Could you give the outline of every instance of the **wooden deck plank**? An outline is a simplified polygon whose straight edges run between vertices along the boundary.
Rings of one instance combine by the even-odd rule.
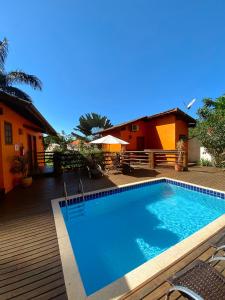
[[[13,233],[27,227],[26,225],[29,221],[29,225],[32,226],[33,224],[42,223],[46,223],[52,221],[54,222],[53,214],[52,216],[49,211],[44,212],[46,213],[38,214],[33,214],[23,217],[16,219],[9,220],[9,223],[6,219],[4,223],[0,223],[0,230],[1,234],[4,234],[4,232],[10,233],[14,232]]]
[[[55,249],[58,249],[58,244],[56,240],[49,243],[45,243],[44,245],[40,245],[40,247],[31,248],[28,250],[15,253],[17,254],[6,256],[8,257],[1,257],[0,262],[0,268],[4,268],[5,265],[10,264],[13,262],[18,263],[22,260],[26,259],[27,258],[33,257],[33,255],[39,254],[43,252],[44,251]]]
[[[44,221],[44,219],[41,223],[40,221],[35,222],[32,224],[29,223],[29,228],[27,228],[27,226],[22,227],[18,227],[14,230],[10,229],[10,230],[3,229],[5,230],[0,230],[1,238],[2,241],[6,241],[10,239],[12,235],[13,236],[18,237],[24,235],[26,235],[27,232],[28,234],[31,230],[36,231],[39,229],[39,232],[41,228],[46,228],[46,227],[54,225],[54,221],[52,220],[48,220]],[[10,234],[10,238],[9,236]]]
[[[55,256],[59,257],[59,251],[51,251],[53,252],[41,253],[41,255],[34,257],[36,258],[31,258],[30,260],[22,261],[21,260],[20,264],[13,263],[6,268],[2,269],[0,269],[0,276],[3,275],[10,273],[13,271],[17,271],[18,269],[22,269],[27,267],[28,265],[37,264],[35,263],[46,261],[48,258],[57,257]]]
[[[33,234],[35,235],[30,234],[25,237],[21,239],[17,240],[14,243],[14,239],[13,237],[11,238],[13,239],[6,243],[6,242],[1,245],[1,251],[9,249],[12,249],[17,246],[18,247],[19,247],[25,244],[33,243],[33,241],[39,241],[43,239],[44,238],[49,237],[49,235],[54,235],[56,234],[55,229],[50,229],[43,232],[41,232],[41,229],[39,234]]]
[[[0,231],[0,237],[1,235],[2,242],[7,243],[13,240],[16,242],[21,239],[24,238],[32,236],[32,231],[34,236],[35,235],[36,235],[43,232],[44,233],[49,230],[53,230],[54,228],[54,221],[46,223],[40,223],[42,224],[37,223],[33,225],[30,225],[28,221],[27,224],[26,228],[18,229],[18,226],[17,228],[19,231],[12,232],[14,231],[8,232],[6,230],[6,235],[4,236]],[[28,226],[29,224],[29,228]]]
[[[50,291],[48,291],[45,293],[32,298],[34,300],[44,300],[48,299],[63,300],[67,299],[65,285],[64,285],[57,287]]]
[[[22,278],[27,278],[25,277],[29,276],[30,272],[36,272],[36,270],[43,268],[48,268],[49,265],[56,262],[60,264],[61,264],[60,259],[59,253],[56,255],[51,257],[43,256],[43,259],[37,262],[33,262],[26,266],[22,268],[14,270],[14,271],[7,272],[3,274],[0,275],[0,287],[2,284],[3,286],[6,279],[6,282],[11,279],[17,280],[18,277],[19,279],[21,274],[22,276]]]
[[[40,241],[34,241],[31,243],[27,244],[17,247],[15,247],[11,249],[6,249],[5,251],[1,251],[1,255],[0,260],[4,258],[10,257],[18,254],[18,247],[20,251],[19,253],[21,254],[27,252],[28,252],[33,249],[41,248],[44,245],[51,244],[55,242],[57,242],[54,235],[49,237],[45,238]]]
[[[14,298],[18,300],[22,300],[31,299],[36,296],[40,295],[44,293],[60,286],[63,286],[64,282],[61,271],[60,272],[53,275],[51,275],[36,282],[32,282],[32,283],[25,286],[1,295],[1,300],[5,300],[9,299]]]
[[[54,266],[47,270],[45,270],[45,271],[28,277],[16,282],[0,287],[0,295],[12,291],[10,290],[15,290],[26,286],[31,284],[32,283],[48,277],[54,274],[61,272],[62,270],[61,266]]]
[[[58,244],[57,246],[49,248],[44,248],[37,252],[18,259],[12,260],[11,262],[7,262],[2,264],[0,264],[1,271],[3,271],[12,265],[12,264],[16,266],[16,265],[21,266],[21,264],[23,264],[28,263],[34,259],[43,257],[41,256],[43,255],[53,253],[59,253],[58,250]]]
[[[24,239],[31,237],[32,237],[32,233],[33,231],[33,236],[36,235],[44,234],[49,231],[49,232],[52,231],[54,232],[55,228],[53,223],[48,223],[50,224],[46,224],[43,226],[41,226],[38,224],[33,228],[31,225],[30,228],[26,230],[20,230],[20,233],[11,233],[13,234],[8,233],[7,236],[8,237],[2,237],[2,245],[12,242],[12,238],[15,243],[16,243],[21,240]]]
[[[60,261],[57,259],[51,263],[43,265],[43,266],[36,268],[30,271],[27,271],[23,273],[19,274],[17,274],[9,278],[7,278],[1,281],[0,284],[1,284],[0,289],[1,291],[1,288],[15,283],[20,282],[20,283],[24,280],[32,277],[47,271],[56,267],[61,267]]]

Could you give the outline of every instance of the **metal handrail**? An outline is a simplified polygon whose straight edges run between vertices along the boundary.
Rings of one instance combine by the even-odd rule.
[[[66,209],[66,220],[69,220],[69,214],[68,203],[68,199],[67,186],[65,181],[63,182],[64,190],[65,205]],[[79,186],[81,187],[82,199],[82,203],[84,203],[85,202],[84,191],[83,183],[80,177],[79,180]]]
[[[64,180],[64,193],[66,208],[66,217],[68,220],[68,204],[67,199],[68,201],[68,196],[66,183]]]
[[[85,201],[84,193],[84,189],[82,180],[83,179],[79,178],[79,182],[81,189],[81,190],[83,201]]]

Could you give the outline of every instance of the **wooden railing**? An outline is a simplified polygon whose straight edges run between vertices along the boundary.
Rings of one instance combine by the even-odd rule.
[[[121,154],[121,161],[135,167],[143,167],[145,166],[151,169],[162,166],[162,167],[169,166],[175,166],[176,163],[179,163],[185,169],[187,169],[187,155],[186,151],[182,151],[178,152],[177,150],[161,150],[157,149],[149,150],[147,149],[143,151],[126,151]]]
[[[182,165],[184,169],[187,169],[187,155],[185,151],[179,152],[176,150],[157,150],[159,149],[149,150],[147,149],[143,151],[127,151],[119,153],[109,152],[105,152],[99,154],[104,156],[101,159],[101,165],[106,169],[112,167],[116,164],[126,164],[134,168],[144,168],[153,169],[157,167],[175,166],[178,161],[180,165]],[[75,151],[70,153],[48,152],[37,152],[37,164],[36,162],[37,167],[50,166],[53,168],[55,174],[60,174],[64,170],[72,170],[84,167],[88,164],[88,159],[83,156],[79,151]],[[98,154],[96,154],[92,158],[98,162]]]
[[[149,167],[149,155],[147,152],[143,151],[126,151],[121,153],[121,163],[125,164],[129,164],[130,166],[137,167]]]
[[[161,166],[175,166],[176,163],[179,163],[181,165],[185,168],[187,167],[187,155],[186,151],[179,151],[179,152],[176,150],[149,150],[149,153],[151,153],[154,167]]]

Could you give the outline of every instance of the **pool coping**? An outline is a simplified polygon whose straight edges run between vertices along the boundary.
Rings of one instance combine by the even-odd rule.
[[[64,202],[64,197],[51,200],[58,242],[64,277],[67,294],[69,300],[106,300],[113,299],[115,300],[120,298],[148,280],[157,276],[164,270],[178,261],[199,246],[225,226],[225,214],[221,216],[201,229],[180,242],[176,244],[157,256],[129,272],[122,277],[116,280],[103,288],[88,296],[86,295],[76,260],[69,237],[62,213],[61,214],[60,203]],[[224,200],[225,191],[217,190],[183,181],[161,176],[160,178],[146,180],[117,186],[85,193],[85,196],[89,196],[95,194],[99,195],[110,194],[109,191],[116,191],[119,189],[128,188],[134,186],[142,185],[146,183],[165,181],[173,184],[176,183],[181,186],[195,190],[216,196],[222,196]],[[78,194],[67,197],[68,200],[81,197],[82,195]]]

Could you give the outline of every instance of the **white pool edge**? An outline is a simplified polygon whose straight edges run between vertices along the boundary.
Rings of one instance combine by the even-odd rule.
[[[67,294],[69,300],[82,300],[86,299],[91,300],[101,300],[118,299],[127,293],[136,288],[147,280],[151,279],[192,251],[212,236],[214,235],[225,226],[225,215],[223,215],[190,236],[173,246],[154,258],[141,265],[115,281],[94,293],[89,296],[86,295],[82,281],[67,230],[59,204],[64,199],[63,197],[52,200],[52,206],[55,223],[58,242],[64,277]],[[183,181],[165,177],[159,177],[161,178],[147,180],[94,191],[92,191],[84,194],[89,195],[96,192],[98,193],[111,190],[129,186],[138,185],[142,183],[156,181],[165,179],[174,181],[220,193],[224,193],[224,191],[217,190]],[[80,196],[78,195],[73,195],[67,198],[70,199]]]

